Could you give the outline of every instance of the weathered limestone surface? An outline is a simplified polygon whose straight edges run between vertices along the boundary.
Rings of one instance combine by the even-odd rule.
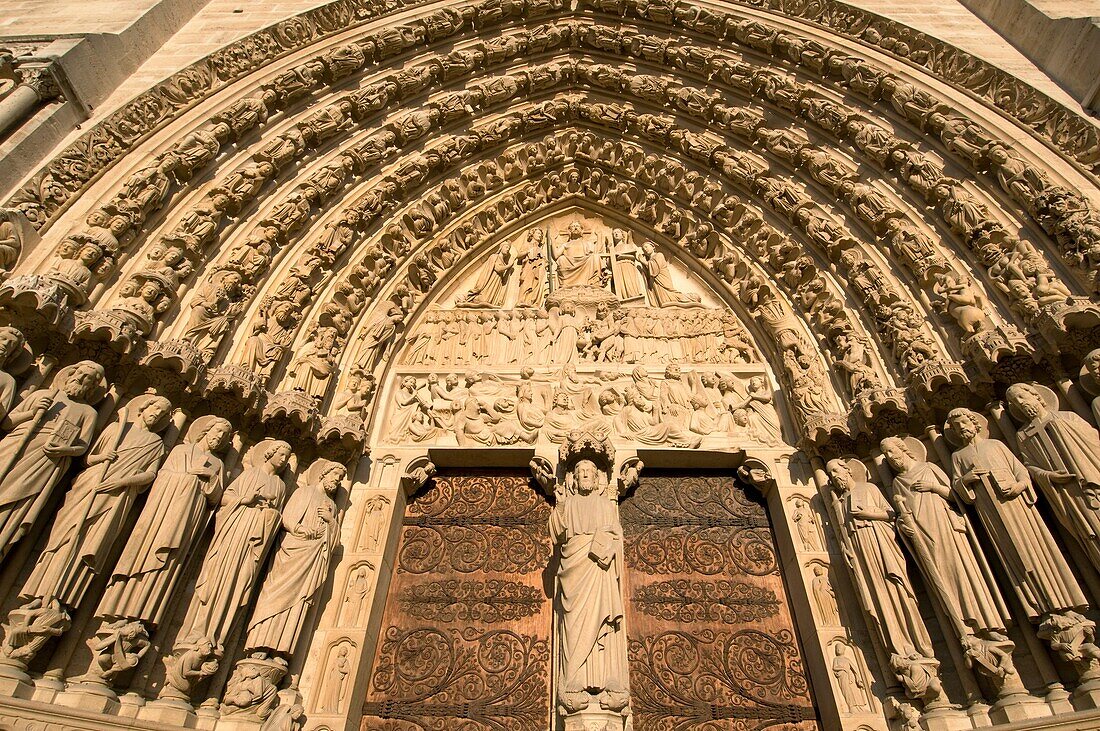
[[[674,719],[677,729],[723,722],[859,731],[1100,728],[1100,430],[1100,131],[1065,90],[961,4],[543,0],[274,2],[0,3],[0,38],[13,47],[0,63],[0,417],[0,725],[241,731],[350,731],[382,720],[422,728],[624,731]]]

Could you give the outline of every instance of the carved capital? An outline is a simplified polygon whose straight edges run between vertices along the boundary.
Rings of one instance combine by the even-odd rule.
[[[55,76],[52,63],[48,65],[36,66],[20,66],[18,71],[22,84],[33,90],[40,101],[44,102],[52,100],[62,96],[62,91]]]

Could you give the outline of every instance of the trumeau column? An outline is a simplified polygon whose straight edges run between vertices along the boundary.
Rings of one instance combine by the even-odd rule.
[[[366,695],[390,577],[395,569],[395,555],[407,497],[421,487],[435,470],[422,450],[394,449],[375,457],[362,459],[353,477],[348,509],[343,523],[341,541],[344,550],[334,566],[331,595],[319,619],[310,643],[310,651],[299,671],[301,675],[300,688],[307,716],[306,729],[333,731],[359,729],[360,709]]]

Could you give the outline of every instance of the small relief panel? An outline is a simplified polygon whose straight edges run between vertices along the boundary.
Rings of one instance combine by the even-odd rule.
[[[552,552],[547,526],[550,509],[544,497],[532,487],[529,475],[508,472],[445,475],[434,478],[408,503],[364,711],[362,729],[394,731],[494,731],[545,731],[550,724],[551,604],[543,577]]]
[[[661,731],[700,729],[718,731],[778,727],[808,731],[819,728],[781,576],[773,535],[763,503],[729,476],[657,472],[643,475],[635,492],[622,502],[621,512],[624,534],[631,699],[634,728]]]

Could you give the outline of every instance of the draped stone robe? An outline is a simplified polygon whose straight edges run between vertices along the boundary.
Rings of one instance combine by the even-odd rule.
[[[246,644],[247,649],[263,649],[288,655],[293,652],[310,608],[317,593],[326,580],[329,561],[338,539],[339,529],[335,504],[320,485],[304,485],[293,493],[282,513],[283,536],[249,622]]]
[[[155,469],[164,455],[165,447],[161,436],[129,422],[121,424],[117,422],[107,426],[96,441],[89,455],[89,461],[113,450],[117,452],[118,460],[90,466],[76,477],[56,517],[45,548],[21,594],[26,597],[55,597],[69,607],[74,607],[80,602],[93,579],[104,570],[106,561],[139,494],[152,482]],[[148,480],[139,484],[117,486],[104,490],[104,484],[126,480],[148,472]]]
[[[128,539],[96,614],[101,617],[135,619],[154,626],[161,622],[192,547],[207,525],[210,511],[221,500],[223,489],[223,462],[206,449],[205,439],[195,443],[178,445],[172,450],[153,483],[143,510]]]
[[[0,556],[25,535],[50,497],[53,489],[66,473],[74,456],[51,456],[44,451],[47,446],[71,447],[83,453],[92,442],[97,414],[93,407],[73,400],[62,390],[50,388],[37,390],[28,396],[24,404],[34,403],[41,394],[50,396],[51,403],[39,419],[33,416],[19,424],[0,441],[0,470],[5,465],[11,465],[7,472],[0,475]],[[27,413],[18,408],[15,413]]]
[[[17,384],[15,378],[6,371],[0,370],[0,421],[6,416],[14,405],[17,393]]]
[[[197,581],[184,626],[189,629],[179,636],[186,636],[193,632],[221,644],[227,639],[238,613],[248,602],[262,566],[273,541],[280,517],[279,509],[285,493],[285,485],[280,476],[256,467],[244,470],[225,491],[215,522],[215,532]]]
[[[622,624],[624,612],[621,583],[621,530],[616,505],[599,490],[588,494],[574,493],[555,506],[549,520],[550,532],[560,549],[560,564],[558,575],[557,623],[559,650],[559,692],[627,688],[625,630]],[[590,554],[596,534],[610,526],[617,530],[618,551],[608,568],[602,568]]]
[[[1030,422],[1019,429],[1017,434],[1020,455],[1049,502],[1057,518],[1072,535],[1082,544],[1095,567],[1100,571],[1100,437],[1095,429],[1074,412],[1048,412],[1044,418]],[[1066,483],[1058,483],[1051,480],[1049,472],[1064,470],[1074,474],[1076,479]]]
[[[590,237],[567,240],[556,253],[555,263],[558,282],[561,288],[573,286],[600,286],[601,266],[595,243]]]
[[[939,486],[944,493],[951,493],[950,481],[939,467],[929,462],[916,462],[906,471],[895,477],[893,484],[897,500],[911,513],[915,524],[915,535],[902,531],[929,583],[930,589],[940,597],[948,615],[972,631],[987,630],[1003,631],[1006,627],[1007,611],[993,581],[988,567],[977,546],[965,516],[955,510],[949,501],[930,489],[918,490],[918,485]]]
[[[853,482],[852,488],[840,501],[842,527],[850,542],[853,577],[862,607],[875,619],[889,651],[907,657],[916,652],[925,657],[932,657],[932,642],[918,608],[916,597],[907,573],[905,560],[893,524],[894,514],[876,484]],[[857,513],[877,514],[882,518],[859,517]]]
[[[1026,467],[1001,441],[981,438],[955,452],[952,458],[955,489],[965,502],[973,504],[988,534],[994,550],[1029,620],[1036,623],[1044,614],[1071,609],[1082,611],[1087,607],[1087,600],[1054,538],[1035,507],[1036,496]],[[1026,485],[1021,491],[1009,495],[1018,485]]]

